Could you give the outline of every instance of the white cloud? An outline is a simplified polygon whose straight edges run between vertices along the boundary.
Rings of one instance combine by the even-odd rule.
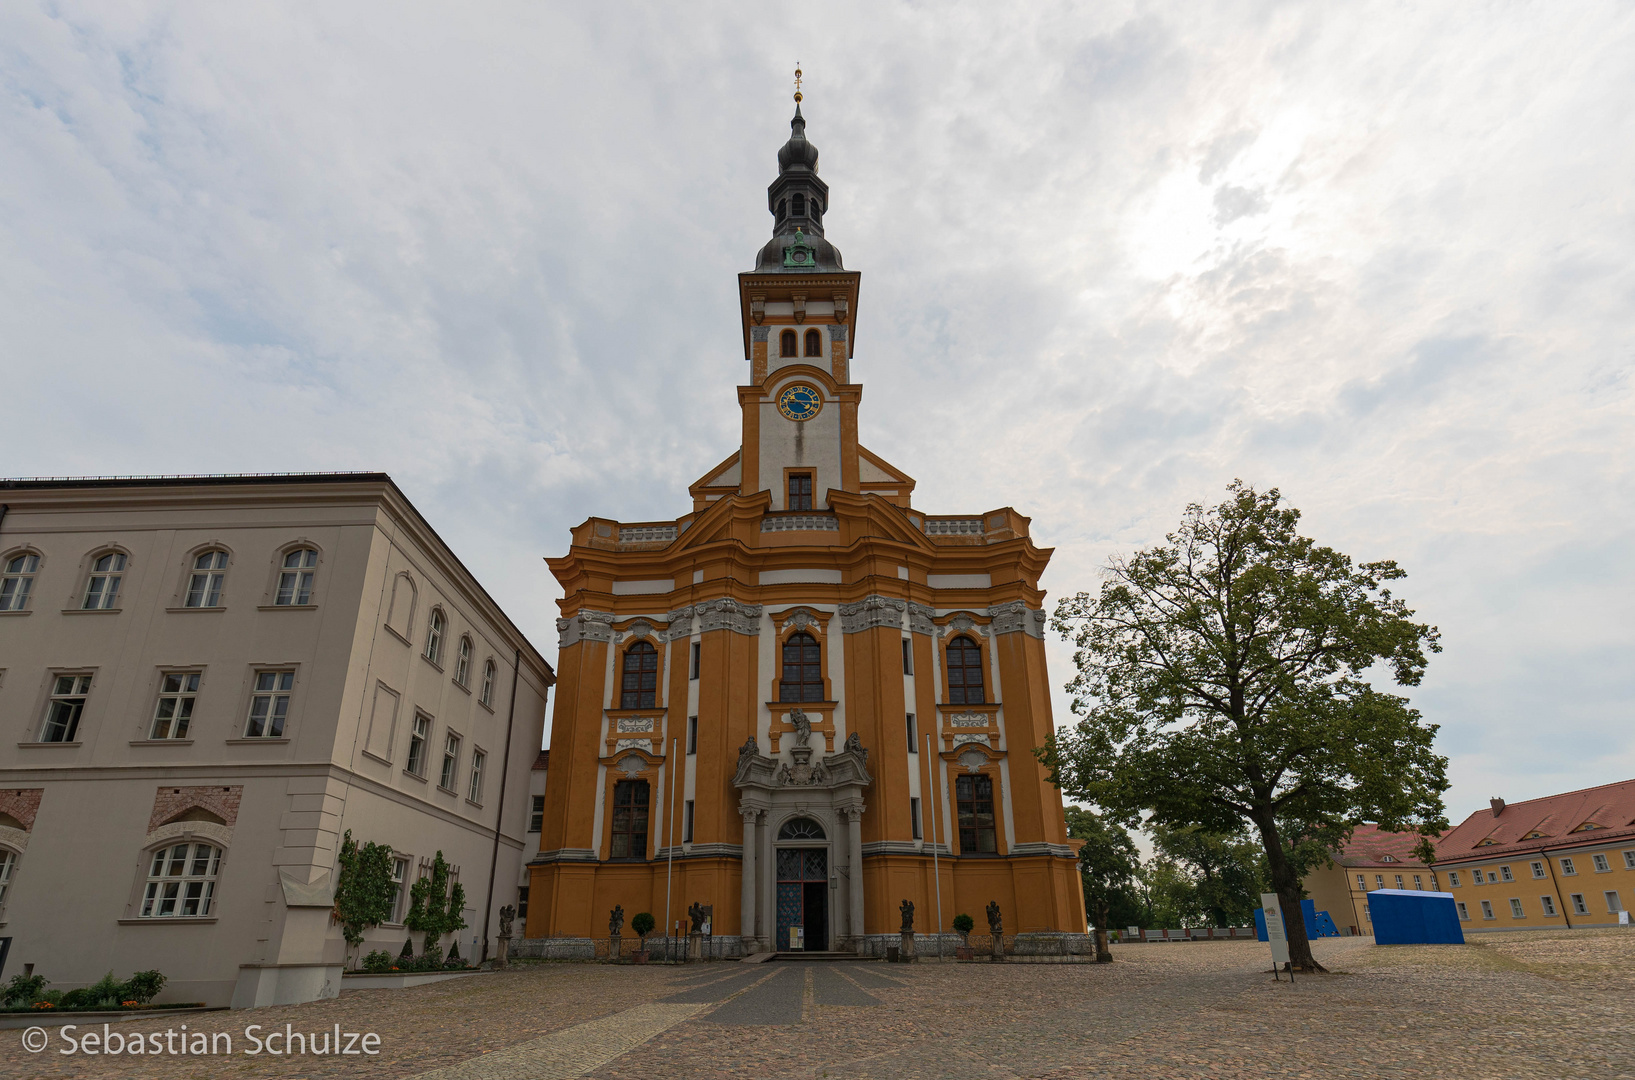
[[[734,279],[770,232],[763,197],[786,129],[788,68],[804,61],[809,125],[834,196],[827,232],[864,278],[855,373],[865,383],[864,440],[919,479],[919,504],[943,513],[1016,505],[1057,553],[1046,583],[1056,594],[1092,586],[1107,555],[1155,541],[1189,502],[1215,500],[1233,476],[1284,488],[1316,537],[1360,558],[1396,557],[1412,574],[1402,590],[1447,637],[1418,700],[1454,761],[1450,811],[1635,775],[1632,585],[1632,203],[1635,14],[1626,9],[1039,5],[831,5],[821,9],[504,5],[461,9],[11,6],[0,19],[0,354],[5,474],[386,468],[537,642],[551,652],[555,588],[542,564],[586,515],[657,519],[686,510],[685,486],[735,445],[734,385],[743,378]],[[1056,682],[1066,681],[1067,650],[1053,646]]]

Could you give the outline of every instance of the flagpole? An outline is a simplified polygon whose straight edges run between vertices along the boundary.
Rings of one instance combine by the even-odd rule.
[[[667,940],[666,959],[671,959],[670,940],[675,932],[671,920],[671,905],[674,851],[674,808],[677,767],[679,763],[676,756],[678,740],[672,738],[672,769],[671,786],[667,819],[669,839],[667,846],[668,850],[667,883],[665,912],[666,936]]]
[[[937,782],[936,771],[932,757],[932,735],[926,733],[926,760],[932,788],[931,810],[931,835],[938,924],[938,955],[939,961],[943,958],[942,939],[942,928],[943,924],[940,891],[940,876],[937,849],[937,835],[935,829],[935,809],[939,797],[940,787]]]

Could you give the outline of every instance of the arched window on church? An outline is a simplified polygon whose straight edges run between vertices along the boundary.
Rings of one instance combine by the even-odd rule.
[[[982,655],[980,647],[969,637],[960,634],[950,642],[947,649],[947,660],[949,695],[949,704],[981,704],[985,702]]]
[[[793,196],[792,203],[792,207],[794,215],[799,216],[804,216],[806,211],[806,199],[804,195],[798,193]]]
[[[652,708],[656,706],[656,689],[658,666],[657,650],[650,643],[643,641],[632,645],[624,655],[621,694],[621,709]]]
[[[797,336],[794,330],[784,330],[780,337],[780,356],[786,358],[792,358],[797,356]]]
[[[787,200],[780,199],[777,204],[776,213],[776,219],[781,222],[786,217],[787,211]]]
[[[778,837],[779,841],[813,839],[825,839],[825,833],[820,823],[810,818],[797,817],[791,819],[781,827]]]
[[[806,331],[805,338],[805,357],[822,357],[822,343],[820,331],[814,328]]]
[[[779,693],[779,702],[819,702],[824,700],[824,689],[821,671],[821,651],[815,637],[801,631],[791,636],[783,645],[783,661]]]

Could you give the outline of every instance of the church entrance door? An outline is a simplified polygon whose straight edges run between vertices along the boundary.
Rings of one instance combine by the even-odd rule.
[[[777,852],[777,949],[781,951],[790,949],[790,928],[801,927],[804,931],[804,948],[809,951],[823,951],[829,948],[829,898],[827,848],[779,848]]]

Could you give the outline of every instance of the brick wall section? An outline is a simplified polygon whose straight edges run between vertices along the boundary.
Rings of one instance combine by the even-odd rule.
[[[0,813],[4,813],[19,821],[24,831],[30,831],[41,803],[44,789],[9,789],[0,791]]]
[[[235,824],[243,792],[242,786],[204,786],[182,787],[163,786],[158,788],[149,824],[149,832],[194,807],[204,809],[220,817],[229,828]]]

